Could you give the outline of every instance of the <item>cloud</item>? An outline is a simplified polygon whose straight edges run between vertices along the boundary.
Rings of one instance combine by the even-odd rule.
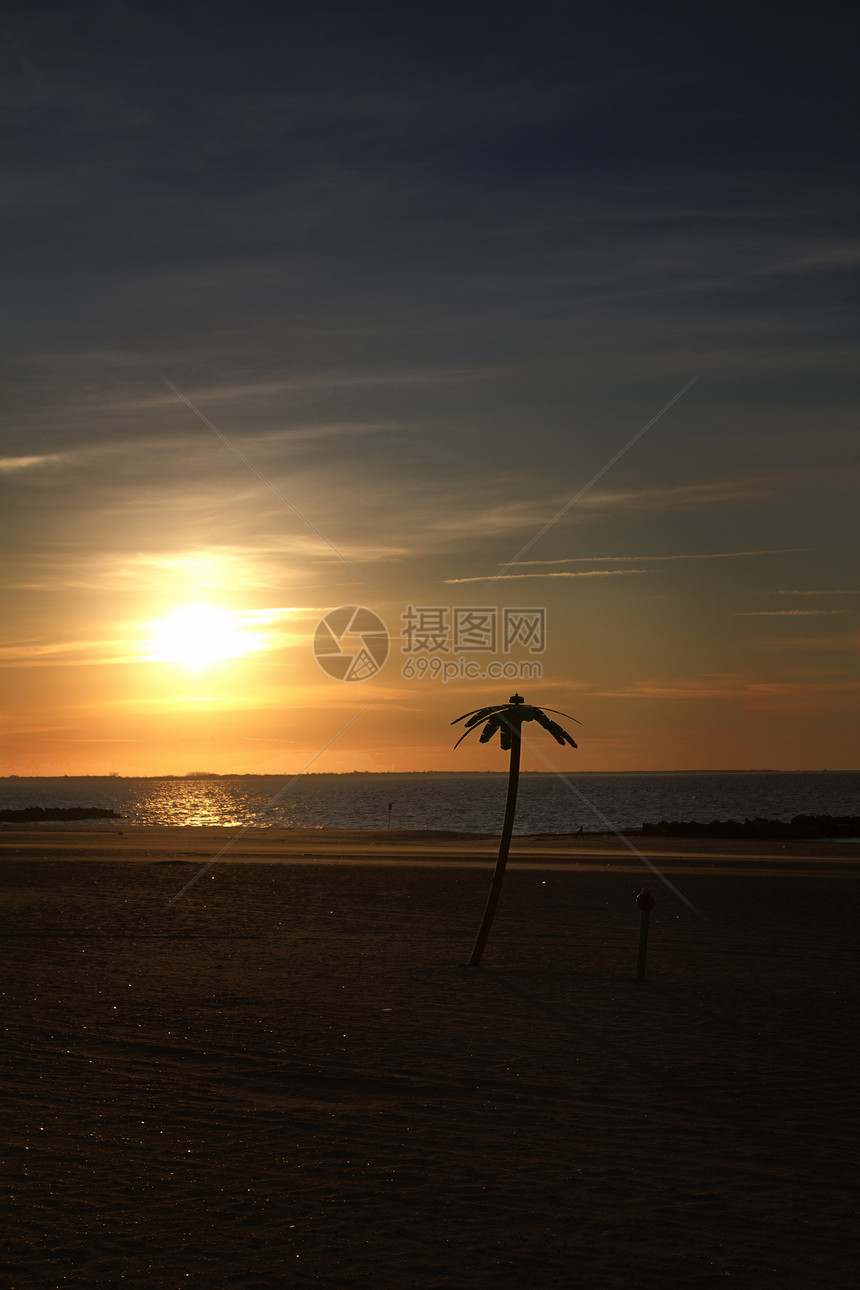
[[[753,647],[764,648],[777,648],[783,650],[788,649],[793,651],[804,650],[818,650],[831,652],[846,652],[857,653],[857,642],[849,635],[820,638],[787,637],[762,639],[752,642]]]
[[[769,496],[773,491],[773,478],[768,477],[743,480],[710,481],[697,484],[684,484],[661,487],[593,491],[577,502],[577,508],[608,511],[651,509],[679,509],[696,508],[738,501],[756,500]]]
[[[827,590],[776,590],[767,592],[768,595],[781,596],[823,596],[860,595],[860,591],[852,590],[841,590],[837,589]]]
[[[592,556],[568,557],[551,560],[534,560],[514,561],[510,567],[530,565],[550,565],[576,563],[620,562],[650,562],[722,559],[749,557],[778,554],[797,553],[811,549],[796,547],[730,552],[669,554],[656,555]],[[818,593],[788,593],[774,592],[768,594],[820,594]]]
[[[199,378],[183,382],[182,367],[196,368],[210,354],[177,356],[173,349],[160,354],[86,349],[77,351],[45,351],[18,359],[23,371],[60,373],[79,380],[83,374],[95,371],[111,376],[111,385],[76,391],[75,404],[88,414],[128,415],[181,409],[182,404],[174,393],[164,387],[160,369],[167,368],[176,375],[176,384],[189,401],[206,413],[212,413],[212,408],[233,404],[255,419],[259,415],[258,400],[276,400],[286,417],[292,414],[291,401],[299,394],[324,394],[333,390],[394,389],[473,384],[498,379],[496,367],[442,364],[436,366],[392,368],[374,358],[365,370],[319,366],[314,370],[229,383],[216,379],[201,385]],[[336,433],[353,433],[359,430],[389,429],[393,423],[355,421],[309,428]],[[304,428],[287,425],[284,429],[254,438],[290,436]],[[225,432],[238,431],[234,422],[233,427],[220,426]]]
[[[825,609],[821,610],[815,609],[811,610],[793,609],[787,610],[743,611],[736,613],[732,616],[755,616],[780,617],[844,615],[850,611],[843,609]]]
[[[152,655],[147,646],[155,624],[151,621],[139,621],[130,625],[124,638],[52,641],[34,638],[0,644],[0,667],[43,667],[130,664],[152,661]],[[245,632],[248,640],[254,642],[254,652],[271,651],[308,638],[319,617],[326,611],[322,608],[300,607],[273,607],[260,609],[231,611],[231,617],[238,632]],[[287,623],[299,630],[284,630]]]
[[[9,474],[38,467],[60,463],[68,460],[67,454],[46,454],[38,456],[25,456],[0,458],[0,474]]]
[[[440,514],[438,500],[429,497],[430,510],[423,513],[422,497],[411,499],[407,510],[416,539],[414,551],[427,551],[427,541],[447,539],[435,547],[436,551],[448,549],[452,538],[460,547],[464,540],[503,537],[513,542],[533,525],[536,532],[558,508],[558,499],[516,497],[476,510],[468,497],[452,497],[450,492],[446,499],[445,515]],[[660,509],[671,511],[725,504],[740,500],[759,499],[767,494],[758,481],[723,481],[697,485],[592,492],[559,520],[559,527],[612,516],[620,511]],[[499,580],[499,574],[486,574],[486,580]],[[511,574],[513,578],[533,576],[529,574]],[[614,557],[598,557],[608,563]],[[504,487],[515,487],[508,480]],[[640,557],[626,557],[630,562]],[[533,562],[520,562],[520,567]]]
[[[140,658],[139,651],[132,650],[127,640],[84,640],[60,642],[49,642],[34,640],[0,646],[0,667],[77,666],[93,665],[124,664],[136,661]]]
[[[165,550],[93,551],[73,541],[54,542],[43,551],[22,556],[0,576],[0,587],[5,590],[52,592],[76,590],[134,592],[163,601],[198,596],[283,592],[284,587],[332,585],[332,571],[343,574],[334,585],[362,585],[343,563],[308,533],[286,534],[282,540],[264,536],[258,544],[225,544]],[[350,559],[362,566],[377,564],[397,565],[409,552],[405,546],[388,545],[368,539],[349,543]]]
[[[686,553],[654,555],[591,556],[569,557],[547,560],[531,560],[517,561],[501,567],[518,568],[528,566],[534,567],[536,572],[488,575],[484,577],[446,578],[445,583],[496,581],[529,578],[563,578],[609,576],[627,573],[648,573],[653,571],[646,569],[626,570],[553,571],[539,572],[552,566],[581,563],[650,563],[676,561],[733,559],[782,554],[792,554],[811,549],[809,548],[771,548],[745,551],[705,553]],[[673,493],[677,490],[663,490]]]
[[[805,701],[816,695],[824,697],[853,694],[860,690],[860,680],[823,682],[812,679],[776,681],[764,681],[735,677],[716,677],[690,681],[669,683],[647,682],[611,690],[594,691],[595,697],[660,699],[718,699],[735,698],[753,700],[772,698],[794,698]]]
[[[468,577],[444,579],[445,585],[453,584],[526,579],[579,578],[627,576],[642,574],[647,574],[652,571],[641,569],[633,570],[602,570],[523,573],[519,574],[486,575],[481,577]]]

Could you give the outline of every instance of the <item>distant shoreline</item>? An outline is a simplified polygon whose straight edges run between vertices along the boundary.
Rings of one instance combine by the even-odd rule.
[[[265,772],[183,773],[146,775],[92,774],[32,775],[22,774],[0,775],[0,782],[68,779],[73,780],[129,780],[189,782],[229,779],[285,779],[299,777],[305,779],[324,778],[410,776],[458,777],[489,776],[507,777],[507,769],[492,770],[353,771],[299,772],[286,770]],[[735,769],[639,770],[616,770],[580,769],[573,767],[564,772],[577,777],[592,775],[674,776],[739,775],[827,775],[860,774],[860,768],[820,768],[783,770],[772,768]],[[553,777],[557,772],[527,770],[521,772],[522,777]]]

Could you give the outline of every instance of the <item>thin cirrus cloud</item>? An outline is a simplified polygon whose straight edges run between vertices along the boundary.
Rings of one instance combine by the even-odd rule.
[[[856,649],[855,643],[850,635],[819,637],[774,637],[762,639],[751,643],[755,647],[765,649],[774,648],[782,650],[800,650],[854,653]]]
[[[515,561],[511,567],[520,566],[542,566],[577,563],[595,563],[650,562],[725,559],[796,553],[810,549],[796,547],[728,552],[704,553],[686,553],[655,555],[590,556],[568,557],[550,560],[537,560]],[[773,592],[772,594],[825,594],[827,593]],[[854,593],[837,593],[841,594],[856,594]]]
[[[689,507],[697,508],[731,502],[763,499],[772,493],[773,481],[767,477],[749,479],[713,481],[700,484],[683,484],[642,488],[594,491],[577,502],[577,508],[601,510],[617,510],[663,508],[685,509]]]
[[[783,610],[739,611],[734,616],[799,617],[841,615],[847,614],[849,611],[845,609],[813,609],[809,610],[799,609]]]
[[[720,504],[763,495],[757,486],[763,481],[751,480],[630,490],[610,492],[605,490],[595,492],[580,502],[577,509],[560,522],[568,525],[583,516],[583,507],[594,513],[612,514],[619,511],[652,508],[681,511],[691,504]],[[516,561],[518,567],[550,565],[558,563],[591,562],[637,562],[652,559],[646,556],[584,558],[554,561]],[[509,532],[515,531],[516,524],[526,527],[527,513],[521,501],[509,505],[504,515]],[[714,557],[680,556],[653,557],[654,559],[723,558],[744,555],[776,554],[806,548],[776,548],[771,550],[734,553],[715,553]],[[480,528],[483,537],[500,528],[488,524],[488,511],[472,515],[471,524]],[[516,574],[497,574],[456,581],[484,581],[491,577],[496,581],[506,578],[516,578],[554,575]],[[534,514],[541,514],[533,501],[528,507]],[[462,533],[465,529],[462,518],[458,517],[457,523]],[[561,573],[553,576],[578,576]],[[505,563],[504,568],[516,566]]]
[[[142,645],[152,624],[139,623],[129,638],[118,639],[50,641],[33,639],[0,644],[0,668],[114,665],[152,661],[152,655]],[[238,631],[250,633],[245,637],[249,652],[258,653],[283,648],[305,639],[316,615],[324,611],[293,607],[272,607],[262,609],[233,611],[232,619]]]
[[[757,550],[707,553],[685,553],[657,555],[587,556],[542,560],[517,561],[513,567],[531,566],[535,572],[496,575],[494,581],[530,578],[570,578],[612,576],[631,574],[646,574],[652,571],[647,569],[625,569],[572,571],[550,570],[549,566],[580,563],[632,563],[701,560],[718,560],[795,553],[808,548],[770,548]],[[446,583],[480,582],[488,580],[483,577],[447,579]]]
[[[728,677],[662,684],[650,682],[616,689],[595,692],[598,697],[660,699],[720,699],[729,698],[752,699],[783,698],[807,698],[811,693],[826,696],[855,693],[860,687],[860,681],[854,679],[834,682],[818,682],[813,680],[759,681],[752,678],[736,678]]]
[[[446,585],[453,584],[526,579],[580,578],[603,577],[630,576],[649,573],[649,570],[641,569],[623,570],[597,570],[545,572],[477,576],[469,577],[444,579]]]
[[[495,379],[496,373],[493,368],[464,365],[397,369],[378,368],[367,372],[344,368],[298,373],[293,375],[226,384],[211,383],[201,389],[196,383],[185,392],[192,401],[204,408],[249,400],[249,411],[256,410],[256,400],[289,397],[304,391],[318,392],[339,389],[441,385],[459,385]],[[138,383],[133,391],[121,397],[116,386],[112,385],[104,392],[91,392],[78,400],[83,408],[113,414],[159,411],[177,407],[176,395],[163,389],[152,375],[153,363],[151,356],[120,353],[112,364],[110,355],[88,350],[83,353],[39,355],[40,366],[68,366],[73,370],[97,363],[101,367],[129,366]],[[145,388],[139,383],[144,377],[148,382]],[[181,385],[181,375],[176,380]]]
[[[127,641],[107,640],[84,640],[80,641],[52,642],[38,641],[15,643],[0,646],[0,667],[35,667],[84,666],[116,664],[126,664],[137,660],[138,655],[131,650]]]
[[[37,456],[21,456],[0,458],[0,474],[11,474],[44,466],[64,462],[67,458],[67,454],[45,454]]]
[[[7,591],[121,591],[160,597],[192,596],[229,593],[275,587],[283,584],[286,558],[293,556],[289,569],[293,581],[306,563],[302,543],[296,542],[295,551],[285,543],[257,548],[226,547],[170,552],[91,552],[60,546],[22,561],[0,581],[0,587]]]

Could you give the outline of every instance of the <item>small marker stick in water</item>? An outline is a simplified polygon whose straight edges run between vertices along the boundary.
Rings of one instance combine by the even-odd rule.
[[[648,935],[649,918],[650,912],[655,907],[655,899],[650,890],[645,888],[635,897],[636,903],[640,910],[640,923],[637,968],[636,981],[642,981],[645,977],[645,970]]]

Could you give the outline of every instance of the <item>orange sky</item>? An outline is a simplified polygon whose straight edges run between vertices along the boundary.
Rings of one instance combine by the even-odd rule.
[[[855,765],[857,681],[848,671],[857,651],[847,615],[796,613],[798,604],[840,605],[850,597],[782,595],[804,553],[772,549],[764,553],[706,553],[715,557],[534,566],[536,578],[494,583],[489,596],[425,573],[414,596],[409,569],[398,564],[366,566],[403,592],[386,598],[330,561],[288,579],[292,586],[313,581],[298,605],[281,605],[268,582],[268,557],[214,547],[144,565],[115,556],[99,570],[100,587],[24,588],[15,597],[32,638],[4,646],[6,774],[182,774],[191,770],[291,773],[312,763],[314,770],[499,769],[503,755],[472,740],[453,753],[452,719],[482,703],[502,701],[515,691],[579,718],[579,752],[540,743],[541,753],[562,769],[849,768]],[[392,637],[386,664],[366,681],[341,682],[324,673],[313,653],[314,629],[328,611],[352,600],[380,616]],[[444,631],[455,609],[481,609],[490,623],[518,604],[546,608],[545,650],[456,651]],[[432,669],[520,667],[543,674],[515,680],[444,679]],[[401,620],[409,605],[442,616],[443,634],[420,645]],[[619,569],[630,575],[546,579],[540,572],[578,571],[604,574]],[[527,748],[524,765],[535,770],[549,767]],[[360,648],[361,638],[344,639],[344,650]]]
[[[579,751],[540,745],[563,769],[858,768],[858,578],[856,354],[847,340],[857,261],[855,148],[843,97],[854,92],[853,42],[830,22],[811,38],[807,18],[681,6],[663,23],[645,5],[553,6],[533,21],[492,22],[458,9],[455,24],[433,5],[372,23],[360,5],[317,10],[261,5],[253,23],[179,3],[157,16],[146,5],[19,7],[14,16],[10,97],[7,417],[0,463],[2,567],[0,774],[157,773],[500,768],[499,749],[455,743],[450,721],[465,710],[519,693],[579,718]],[[392,638],[386,666],[363,681],[335,681],[314,659],[316,625],[331,611],[351,604],[375,612]],[[505,613],[544,611],[544,648],[502,639]],[[442,637],[420,649],[403,626],[408,607],[441,616]],[[467,610],[496,623],[500,638],[453,637]],[[469,676],[491,665],[528,664],[539,675]]]

